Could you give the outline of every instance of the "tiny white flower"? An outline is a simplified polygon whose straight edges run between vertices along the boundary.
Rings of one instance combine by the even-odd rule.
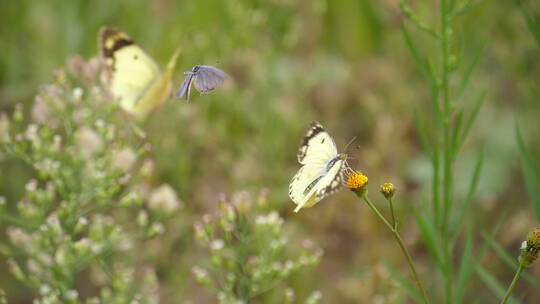
[[[105,122],[101,119],[99,119],[95,121],[95,126],[98,128],[103,128],[105,126]]]
[[[112,161],[112,166],[124,172],[128,171],[133,165],[135,163],[136,159],[136,155],[133,151],[132,149],[126,147],[126,148],[121,149],[113,152]]]
[[[46,284],[42,284],[39,289],[40,294],[42,295],[46,295],[50,293],[52,289],[51,288],[51,287]]]
[[[70,289],[69,291],[68,289],[65,293],[66,298],[70,300],[76,300],[78,297],[78,292],[76,290]]]
[[[165,228],[163,224],[159,222],[156,222],[152,224],[151,229],[153,231],[157,234],[163,234],[165,232]]]
[[[73,90],[73,97],[78,100],[82,97],[84,92],[82,88],[78,87]]]
[[[151,209],[165,211],[163,212],[169,213],[173,212],[180,208],[182,204],[181,200],[178,197],[176,193],[172,187],[167,184],[163,184],[163,185],[154,190],[150,195],[148,202],[148,204]]]
[[[223,248],[225,244],[223,240],[219,239],[218,239],[211,241],[210,248],[213,250],[219,250]]]
[[[103,148],[103,141],[99,135],[91,128],[86,126],[83,126],[77,131],[76,136],[76,141],[83,154],[88,156],[101,151]]]
[[[33,179],[31,179],[25,186],[26,191],[30,192],[34,192],[33,191],[37,190],[37,181]]]

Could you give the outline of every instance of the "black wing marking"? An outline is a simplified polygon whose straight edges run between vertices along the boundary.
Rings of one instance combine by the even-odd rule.
[[[126,34],[117,30],[117,29],[109,27],[101,27],[98,37],[98,43],[102,57],[106,59],[107,65],[114,71],[114,53],[123,48],[132,45],[136,43]]]
[[[316,121],[312,121],[307,131],[301,142],[297,156],[299,163],[303,160],[306,155],[308,147],[309,141],[313,138],[320,133],[325,131],[324,127],[318,122]]]

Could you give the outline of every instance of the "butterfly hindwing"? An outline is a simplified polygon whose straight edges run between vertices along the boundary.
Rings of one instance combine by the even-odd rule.
[[[336,162],[323,178],[320,180],[320,184],[325,186],[320,188],[317,192],[317,199],[320,200],[340,190],[343,184],[344,176],[344,167],[345,161],[340,159],[336,161]]]
[[[300,206],[304,204],[307,197],[311,191],[311,196],[314,192],[312,187],[306,194],[306,190],[318,177],[319,179],[324,170],[324,166],[313,164],[301,167],[292,179],[289,186],[289,195],[292,201],[296,204]]]

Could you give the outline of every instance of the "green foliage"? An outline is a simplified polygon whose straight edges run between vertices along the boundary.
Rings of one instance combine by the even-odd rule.
[[[536,216],[537,220],[540,221],[540,194],[538,191],[538,186],[540,183],[540,170],[535,162],[533,157],[526,147],[518,125],[516,124],[515,128],[518,147],[521,155],[522,169],[526,187],[532,207]]]
[[[239,193],[230,201],[221,200],[218,204],[219,212],[213,216],[205,215],[202,221],[195,224],[196,239],[206,248],[208,258],[202,262],[205,266],[194,266],[192,270],[198,283],[212,291],[220,303],[248,303],[255,297],[276,288],[280,282],[302,269],[313,266],[318,264],[322,254],[322,249],[314,249],[311,241],[304,241],[304,248],[293,255],[287,255],[286,251],[292,251],[292,246],[287,246],[289,242],[283,230],[283,220],[276,211],[268,211],[267,195],[263,193],[254,199],[245,193]],[[312,298],[306,300],[306,303],[317,303],[316,296],[312,294]],[[284,297],[291,298],[290,294]]]

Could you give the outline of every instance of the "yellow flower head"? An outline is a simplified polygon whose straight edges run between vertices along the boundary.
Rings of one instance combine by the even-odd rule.
[[[393,184],[391,183],[384,183],[380,188],[380,192],[382,193],[385,198],[389,199],[393,197],[395,192],[395,188]]]
[[[348,175],[347,184],[347,188],[348,188],[353,191],[360,195],[365,189],[365,185],[366,186],[368,182],[368,178],[362,173],[358,171],[354,171]]]

